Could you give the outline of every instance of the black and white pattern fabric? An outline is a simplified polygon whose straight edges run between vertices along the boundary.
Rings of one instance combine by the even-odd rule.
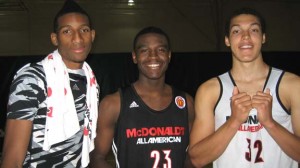
[[[42,168],[53,167],[81,167],[81,162],[80,160],[82,151],[82,147],[84,124],[84,115],[88,109],[86,102],[86,78],[83,70],[75,70],[69,71],[70,85],[73,95],[79,123],[80,129],[77,133],[68,139],[52,146],[49,151],[43,150],[43,146],[45,131],[47,108],[46,100],[47,96],[47,89],[44,70],[40,62],[36,63],[28,64],[17,73],[12,83],[10,90],[10,95],[8,105],[7,119],[28,120],[33,121],[33,126],[31,138],[28,148],[23,167],[38,167]]]

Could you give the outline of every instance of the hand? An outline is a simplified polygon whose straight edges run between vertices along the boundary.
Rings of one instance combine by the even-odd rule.
[[[265,127],[267,127],[273,123],[272,112],[272,97],[270,93],[270,89],[268,87],[265,92],[259,91],[252,97],[252,107],[256,109],[259,122]]]
[[[231,99],[231,113],[232,113],[230,118],[237,122],[239,126],[247,120],[249,113],[252,108],[251,96],[244,92],[240,93],[237,87],[235,86],[233,90],[233,93]]]

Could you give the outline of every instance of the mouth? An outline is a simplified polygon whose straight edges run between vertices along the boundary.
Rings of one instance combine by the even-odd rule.
[[[74,50],[72,51],[76,53],[80,53],[84,52],[84,47],[79,48],[71,49]]]
[[[243,49],[249,49],[253,48],[253,45],[242,45],[238,48]]]
[[[154,64],[149,64],[146,66],[152,69],[156,69],[160,67],[160,64],[156,63],[152,63]]]

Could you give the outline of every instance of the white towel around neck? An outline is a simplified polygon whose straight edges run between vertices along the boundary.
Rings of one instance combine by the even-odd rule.
[[[43,67],[46,75],[47,89],[47,106],[48,110],[46,119],[45,134],[44,141],[43,150],[49,150],[52,145],[63,141],[69,138],[78,132],[80,128],[74,101],[70,85],[69,77],[67,69],[57,49],[55,51],[47,56],[42,62]],[[94,149],[94,139],[96,136],[96,128],[98,113],[98,103],[99,93],[97,82],[92,70],[88,64],[85,61],[82,68],[84,71],[86,76],[87,82],[87,86],[86,101],[88,108],[84,115],[84,127],[82,153],[81,163],[83,167],[88,166],[89,162],[89,152]]]

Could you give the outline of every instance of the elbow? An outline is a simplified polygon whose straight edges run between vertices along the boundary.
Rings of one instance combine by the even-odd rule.
[[[206,162],[204,157],[202,157],[198,154],[196,153],[198,152],[194,152],[191,150],[189,150],[188,153],[191,164],[196,168],[201,168],[207,165],[208,164],[210,163],[208,162]]]
[[[209,163],[206,163],[202,161],[199,159],[191,159],[193,158],[190,159],[192,164],[195,168],[201,168],[207,165]]]

